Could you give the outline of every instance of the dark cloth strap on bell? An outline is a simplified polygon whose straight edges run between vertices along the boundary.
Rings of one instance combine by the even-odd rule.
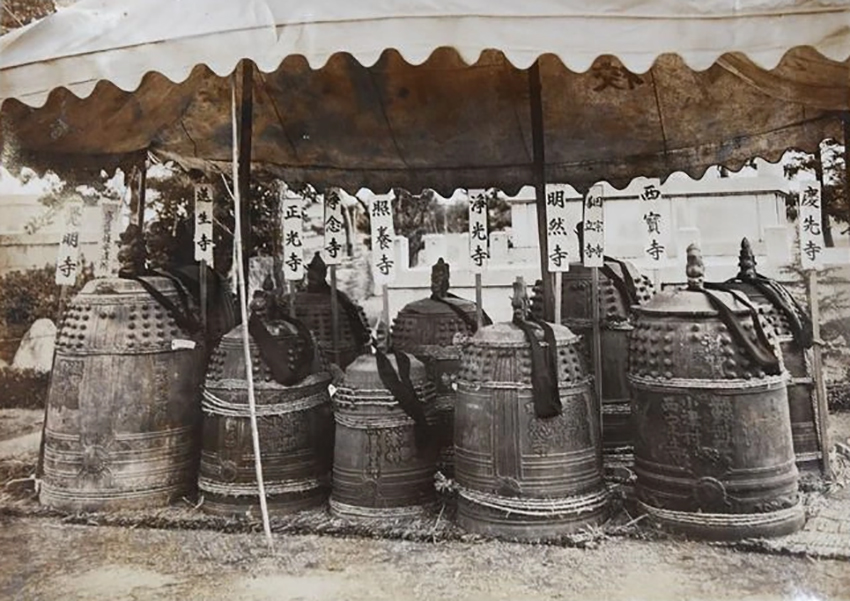
[[[531,379],[535,414],[538,418],[552,418],[562,413],[562,406],[559,394],[557,370],[557,350],[553,329],[544,321],[528,321],[514,315],[512,323],[518,327],[523,333],[530,346],[532,369]],[[534,327],[534,322],[542,329],[548,352],[544,351],[537,338]]]
[[[194,337],[200,335],[202,331],[202,326],[198,320],[193,316],[191,311],[188,306],[188,299],[186,298],[185,291],[179,285],[175,284],[183,308],[179,307],[160,291],[149,283],[142,277],[125,275],[120,277],[137,282],[156,302],[166,310],[180,328]]]
[[[288,350],[271,334],[262,320],[256,315],[250,315],[248,322],[249,333],[259,349],[260,357],[268,368],[274,381],[284,386],[292,386],[304,380],[311,372],[314,350],[311,336],[308,329],[300,322],[288,317],[283,317],[279,320],[288,323],[295,327],[299,339],[302,343],[301,349],[290,363]]]
[[[728,284],[714,283],[705,283],[701,292],[704,293],[735,341],[744,349],[748,356],[768,374],[775,375],[780,373],[779,361],[765,332],[758,314],[755,308],[743,294],[731,288]],[[756,341],[752,340],[731,308],[719,297],[710,291],[717,290],[727,292],[731,294],[744,305],[748,307],[756,335]]]
[[[212,345],[216,344],[221,337],[241,322],[241,316],[237,310],[235,300],[229,290],[223,277],[209,266],[191,265],[180,267],[176,267],[157,272],[157,274],[171,279],[182,284],[200,308],[202,303],[201,294],[201,269],[205,269],[207,274],[207,295],[206,299],[207,317],[207,337]]]
[[[632,268],[628,263],[608,256],[604,256],[601,271],[613,284],[620,294],[622,299],[626,304],[628,308],[638,303],[638,295],[635,280],[638,275],[637,273],[632,273]],[[619,272],[612,267],[612,264],[619,267]]]
[[[478,327],[477,320],[461,308],[453,303],[447,301],[446,297],[461,300],[467,300],[452,293],[447,293],[445,298],[432,294],[430,299],[443,304],[450,308],[464,323],[472,333],[477,332]],[[492,321],[482,308],[482,325],[487,326],[492,325]]]
[[[424,449],[431,441],[430,430],[425,411],[413,384],[410,378],[411,359],[406,353],[398,351],[393,352],[398,368],[397,373],[386,354],[375,345],[375,351],[379,378],[384,386],[390,391],[402,410],[414,421],[414,434],[417,448]]]
[[[778,283],[760,274],[756,273],[754,278],[745,280],[737,278],[729,279],[727,283],[737,282],[746,283],[754,286],[768,301],[771,305],[785,316],[788,322],[794,341],[803,349],[810,348],[813,344],[813,327],[810,317],[807,312],[793,296]]]
[[[369,342],[371,335],[368,324],[364,323],[361,313],[357,305],[352,301],[343,293],[339,289],[335,290],[337,301],[345,314],[352,332],[358,345],[362,346]],[[314,292],[323,293],[330,295],[334,291],[330,285],[325,282],[323,282],[310,291]]]

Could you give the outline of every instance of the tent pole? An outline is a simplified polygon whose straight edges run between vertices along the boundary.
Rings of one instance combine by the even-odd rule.
[[[848,213],[846,217],[848,222],[848,227],[850,227],[850,112],[845,111],[842,115],[843,127],[844,154],[845,166],[845,198],[847,205]]]
[[[243,243],[248,252],[243,255],[243,266],[245,273],[249,274],[250,257],[253,246],[250,212],[250,168],[252,160],[253,91],[253,63],[247,60],[242,60],[240,64],[242,73],[240,102],[239,106],[238,155],[238,177],[240,198],[245,201],[242,207],[241,221],[242,225],[241,235]]]
[[[234,183],[233,187],[235,224],[234,231],[234,246],[236,250],[240,308],[242,324],[242,338],[247,385],[250,425],[259,500],[264,530],[270,550],[273,550],[273,539],[270,526],[263,475],[257,419],[255,392],[248,326],[247,287],[242,235],[243,230],[242,217],[241,186],[239,154],[236,88],[236,80],[235,75],[232,82],[231,98],[232,102],[233,156],[232,163]]]
[[[554,317],[554,291],[551,276],[548,272],[548,246],[545,197],[545,158],[544,125],[542,103],[542,88],[538,61],[534,62],[528,71],[533,153],[533,167],[535,187],[535,201],[537,216],[538,239],[540,252],[540,261],[544,314],[544,319],[551,322]]]

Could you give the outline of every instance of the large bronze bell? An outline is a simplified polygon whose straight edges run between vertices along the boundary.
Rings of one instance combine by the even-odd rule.
[[[328,388],[331,378],[306,328],[294,320],[283,319],[283,309],[277,306],[269,289],[257,293],[252,303],[252,318],[246,326],[240,325],[224,336],[212,355],[203,392],[203,444],[198,485],[204,499],[201,508],[206,512],[227,516],[242,516],[259,511],[259,491],[256,476],[248,399],[247,376],[244,354],[243,327],[249,328],[259,441],[267,503],[270,513],[281,515],[320,505],[326,501],[330,488],[334,430],[331,403]]]
[[[814,383],[811,371],[811,360],[807,355],[807,350],[812,344],[811,320],[805,310],[782,285],[756,273],[756,260],[748,240],[744,238],[741,244],[738,275],[727,283],[730,287],[741,291],[758,307],[760,312],[776,332],[784,364],[791,376],[787,388],[794,449],[798,469],[819,471],[821,455],[818,444],[818,425],[815,415],[816,400]]]
[[[693,245],[688,250],[688,288],[662,292],[646,305],[635,308],[635,327],[630,336],[630,379],[634,398],[636,492],[641,508],[660,525],[695,536],[717,539],[783,535],[799,529],[805,520],[800,503],[786,388],[787,376],[777,352],[776,340],[744,295],[735,295],[703,282],[704,270],[699,250]]]
[[[528,297],[521,277],[514,287],[514,321],[483,327],[464,344],[455,415],[455,476],[459,488],[458,515],[459,524],[473,532],[510,540],[533,541],[552,539],[604,520],[608,494],[603,483],[599,423],[586,362],[579,348],[579,338],[564,326],[528,320]]]
[[[461,348],[454,343],[456,334],[467,335],[477,330],[476,304],[472,302],[449,293],[449,265],[441,259],[432,267],[431,296],[408,304],[398,314],[392,327],[392,348],[411,353],[425,365],[429,377],[436,387],[435,409],[438,413],[437,434],[440,438],[440,457],[438,461],[438,468],[449,476],[453,473],[453,419],[456,394],[453,387],[453,379],[460,367]]]

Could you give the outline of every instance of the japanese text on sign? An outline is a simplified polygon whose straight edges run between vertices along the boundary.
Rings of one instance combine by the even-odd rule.
[[[100,248],[100,255],[95,267],[95,276],[99,278],[104,277],[112,277],[117,275],[119,267],[117,255],[119,249],[121,225],[121,201],[101,200],[101,227],[99,244]]]
[[[569,221],[567,207],[567,186],[563,184],[546,184],[545,190],[546,198],[546,219],[548,258],[548,272],[564,272],[569,270],[570,259],[569,250],[571,246]]]
[[[340,191],[336,189],[329,189],[325,195],[324,202],[324,259],[326,264],[333,265],[341,263],[343,258],[345,238],[345,225]]]
[[[194,240],[195,248],[194,257],[196,261],[203,261],[212,266],[214,261],[213,224],[213,212],[212,187],[208,184],[197,184],[195,188],[195,223]]]
[[[643,233],[643,254],[654,262],[660,262],[666,258],[669,233],[663,209],[663,195],[660,180],[656,178],[641,178],[639,185],[639,195],[641,211],[641,218],[640,229]]]
[[[371,231],[371,253],[373,269],[373,275],[375,283],[381,285],[391,283],[395,278],[396,271],[394,242],[395,238],[391,199],[387,198],[378,198],[373,196],[369,207]]]
[[[79,202],[74,202],[67,205],[65,225],[59,247],[55,277],[56,284],[62,286],[70,286],[75,284],[79,268],[80,242],[79,230],[82,219],[83,204]]]
[[[798,209],[798,222],[801,258],[801,267],[805,270],[818,270],[823,268],[823,253],[824,243],[822,225],[822,202],[820,182],[814,179],[808,179],[796,182],[799,193]]]
[[[282,262],[284,278],[287,281],[300,280],[304,278],[305,271],[304,264],[302,204],[304,199],[290,191],[282,185],[280,190],[283,230],[283,258]]]
[[[583,205],[583,265],[587,267],[603,267],[603,261],[605,240],[604,221],[603,188],[601,184],[597,184],[588,191]]]
[[[484,269],[490,256],[489,249],[488,216],[488,206],[486,190],[480,189],[468,190],[469,212],[469,247],[471,268],[474,273],[481,273]]]

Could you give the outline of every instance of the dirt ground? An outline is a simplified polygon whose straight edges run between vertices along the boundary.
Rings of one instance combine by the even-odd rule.
[[[802,601],[850,598],[850,563],[770,555],[749,554],[692,542],[611,540],[592,550],[489,542],[477,544],[451,543],[435,544],[309,536],[277,536],[273,555],[269,552],[261,534],[224,534],[208,531],[168,531],[67,525],[53,519],[16,519],[0,524],[0,548],[5,550],[0,573],[0,599],[35,601],[138,601],[155,599],[273,601],[352,600],[503,600],[586,599],[590,600],[783,599]]]

